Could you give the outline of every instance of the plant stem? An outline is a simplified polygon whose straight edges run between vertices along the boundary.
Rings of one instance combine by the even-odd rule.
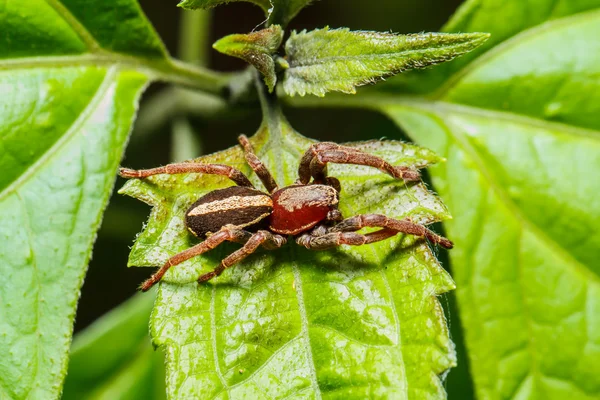
[[[284,119],[276,92],[269,93],[266,86],[261,78],[259,72],[255,71],[254,83],[258,94],[263,116],[262,128],[266,128],[270,140],[275,141],[282,141],[281,123]]]
[[[208,11],[200,11],[192,12],[181,9],[181,19],[179,37],[179,46],[178,51],[180,58],[184,61],[195,64],[199,66],[205,66],[208,62],[208,43],[211,13]],[[171,155],[170,157],[172,161],[179,161],[191,159],[200,155],[202,151],[202,144],[199,136],[193,129],[187,117],[182,115],[175,118],[171,127]],[[182,104],[186,94],[186,89],[177,88],[174,94],[177,104]]]
[[[179,41],[178,54],[181,59],[186,62],[192,63],[196,65],[205,67],[208,63],[209,59],[209,48],[208,44],[209,38],[209,33],[211,26],[211,12],[206,10],[199,10],[192,12],[181,9],[181,18],[179,36]]]
[[[180,85],[199,90],[212,94],[222,96],[231,74],[225,74],[216,72],[175,59],[170,59],[165,62],[158,63],[148,66],[155,76],[157,80]]]

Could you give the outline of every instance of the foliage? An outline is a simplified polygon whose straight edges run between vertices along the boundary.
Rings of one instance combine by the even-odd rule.
[[[599,167],[600,0],[467,0],[440,34],[396,35],[345,29],[293,32],[285,45],[285,57],[278,56],[285,26],[310,0],[246,0],[263,7],[267,29],[245,35],[231,35],[217,42],[215,48],[230,55],[245,59],[262,72],[270,91],[280,80],[282,90],[266,94],[253,72],[223,75],[171,59],[135,0],[8,0],[0,21],[0,398],[59,398],[66,371],[73,318],[91,249],[138,104],[138,97],[148,83],[160,80],[187,86],[190,91],[170,90],[178,99],[161,105],[154,122],[177,113],[176,121],[190,131],[182,113],[245,109],[255,101],[249,85],[256,82],[263,110],[263,124],[251,140],[280,184],[294,183],[299,156],[312,142],[294,131],[280,112],[276,95],[323,95],[330,91],[354,93],[357,87],[409,69],[440,63],[479,47],[477,50],[435,68],[403,73],[353,96],[328,93],[323,100],[309,97],[285,100],[294,106],[365,107],[384,113],[423,147],[389,140],[353,144],[397,164],[431,166],[432,184],[447,202],[455,218],[443,223],[457,247],[450,254],[472,374],[480,398],[592,399],[600,395],[600,204],[595,200],[600,181],[594,177]],[[445,398],[441,375],[457,362],[437,295],[455,287],[426,244],[406,236],[362,248],[309,252],[291,243],[276,252],[261,252],[200,288],[193,281],[236,247],[230,244],[171,269],[159,289],[151,319],[152,342],[166,352],[166,372],[161,366],[162,352],[153,352],[144,333],[152,301],[152,294],[134,298],[94,324],[74,341],[64,398],[217,397]],[[121,191],[154,206],[130,256],[130,265],[155,266],[197,242],[184,231],[182,211],[202,193],[232,184],[215,176],[157,176],[143,181],[130,181]],[[331,166],[328,172],[342,179],[341,209],[346,216],[374,211],[427,224],[449,218],[446,208],[422,183],[405,185],[367,167]],[[239,147],[195,160],[200,162],[226,162],[248,172]],[[210,8],[226,0],[182,0],[183,9]]]
[[[353,99],[337,99],[342,105],[371,106],[386,113],[416,141],[447,158],[449,162],[431,169],[433,183],[456,217],[444,225],[457,246],[450,254],[471,365],[479,398],[554,398],[593,399],[600,395],[600,345],[598,309],[600,302],[599,258],[600,254],[600,209],[594,195],[600,190],[600,182],[596,177],[600,164],[600,102],[598,98],[598,42],[590,39],[600,34],[600,1],[565,2],[548,13],[551,2],[540,8],[543,17],[508,28],[509,15],[531,6],[531,2],[516,2],[499,15],[494,1],[466,3],[449,25],[449,29],[486,25],[503,40],[523,29],[519,34],[493,47],[446,67],[389,81],[376,91],[367,91]],[[402,89],[419,87],[421,91],[433,82],[438,88],[417,97],[402,95]],[[556,18],[542,25],[533,26],[549,16]]]
[[[283,397],[312,393],[316,396],[350,396],[356,398],[387,395],[412,396],[425,392],[432,397],[442,397],[443,390],[438,375],[454,364],[454,356],[440,306],[434,295],[452,289],[454,284],[437,263],[426,244],[407,238],[399,238],[371,246],[325,252],[312,252],[291,244],[277,251],[263,253],[235,266],[209,284],[197,286],[196,277],[212,269],[234,246],[226,246],[172,268],[163,279],[151,321],[151,331],[154,343],[165,350],[167,361],[167,391],[171,398],[186,398],[194,395],[209,398],[223,396],[236,398]],[[183,225],[184,211],[203,193],[232,184],[223,178],[190,174],[183,176],[156,176],[143,181],[132,180],[119,192],[131,195],[154,206],[148,225],[137,239],[130,256],[130,265],[162,265],[168,257],[194,244]],[[340,208],[347,215],[369,212],[383,212],[398,218],[409,216],[419,223],[430,223],[447,217],[444,206],[421,185],[410,186],[369,168],[336,168],[330,171],[344,183]],[[311,142],[294,132],[276,109],[272,111],[253,140],[256,150],[281,184],[292,184],[297,177],[298,158]],[[383,156],[396,164],[425,166],[439,159],[427,150],[396,142],[371,142],[358,147]],[[195,161],[206,163],[225,163],[249,172],[240,149],[234,148]],[[370,200],[374,193],[379,193],[377,204]]]
[[[0,166],[0,271],[6,284],[0,286],[0,398],[54,398],[58,396],[65,373],[73,321],[80,288],[103,210],[115,178],[114,174],[135,112],[138,97],[152,71],[163,70],[169,65],[160,42],[133,2],[121,1],[113,4],[113,10],[103,9],[100,1],[86,2],[85,9],[75,2],[63,4],[31,0],[26,7],[15,1],[5,4],[0,25],[4,33],[0,39],[0,85],[3,95],[0,99],[0,112],[2,116]],[[125,38],[122,31],[131,33]]]
[[[339,91],[352,94],[356,92],[355,87],[375,82],[383,78],[409,69],[422,68],[448,61],[481,45],[490,35],[479,33],[457,34],[427,33],[406,35],[399,35],[387,33],[325,28],[297,33],[293,31],[285,46],[289,69],[285,70],[284,89],[289,96],[311,94],[323,96],[330,91]]]

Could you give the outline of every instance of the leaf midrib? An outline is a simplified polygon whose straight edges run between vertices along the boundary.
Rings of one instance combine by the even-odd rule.
[[[361,61],[365,60],[372,61],[379,61],[379,59],[386,59],[403,57],[415,54],[426,53],[431,51],[433,47],[432,48],[416,49],[402,50],[393,52],[375,53],[361,54],[342,56],[328,56],[316,58],[316,57],[306,61],[306,63],[297,63],[295,64],[293,60],[289,60],[290,66],[289,70],[291,71],[296,68],[308,68],[320,66],[324,64],[337,62],[340,61],[344,62],[349,61]],[[443,49],[450,46],[441,46],[436,49]]]

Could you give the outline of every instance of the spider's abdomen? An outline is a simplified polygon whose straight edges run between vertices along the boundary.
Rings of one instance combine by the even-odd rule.
[[[336,190],[330,186],[322,185],[293,185],[281,189],[272,194],[273,208],[270,219],[270,229],[276,233],[290,235],[296,235],[310,229],[320,222],[325,220],[330,210],[336,207],[338,203],[338,195]]]
[[[187,227],[195,236],[202,237],[209,233],[214,233],[220,230],[224,225],[231,225],[242,228],[248,228],[258,224],[272,212],[273,206],[271,198],[266,194],[258,190],[248,187],[235,186],[213,191],[200,198],[187,210],[185,221]]]

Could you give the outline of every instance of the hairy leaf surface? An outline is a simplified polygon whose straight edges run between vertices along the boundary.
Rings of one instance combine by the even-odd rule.
[[[137,295],[94,322],[93,324],[75,336],[71,348],[69,368],[62,396],[62,400],[77,400],[81,399],[108,400],[144,399],[155,400],[165,399],[163,356],[160,352],[153,351],[148,334],[148,323],[154,299],[152,295]]]
[[[488,399],[538,398],[549,399],[594,399],[600,396],[600,247],[600,204],[598,200],[600,160],[600,44],[595,38],[600,37],[600,1],[594,1],[597,9],[552,21],[525,31],[487,53],[448,79],[439,91],[427,98],[400,96],[357,96],[356,105],[376,105],[407,130],[416,141],[435,150],[448,159],[447,163],[431,169],[435,187],[448,204],[455,218],[445,226],[457,247],[450,253],[476,388],[480,397]],[[499,17],[484,8],[474,13],[471,18],[486,20]],[[555,2],[558,10],[565,10],[566,2]],[[541,2],[527,1],[529,7]]]
[[[429,33],[402,35],[388,33],[364,31],[351,31],[347,28],[337,29],[324,28],[311,31],[293,32],[286,43],[286,56],[291,67],[285,71],[284,86],[286,93],[292,96],[296,94],[303,96],[308,93],[321,96],[330,91],[340,91],[346,93],[355,93],[357,87],[409,69],[422,68],[447,61],[472,50],[485,42],[489,35],[484,33],[452,34]]]
[[[29,398],[51,399],[59,397],[65,372],[75,310],[81,286],[102,212],[114,183],[116,169],[136,110],[138,97],[152,71],[167,65],[163,47],[134,1],[114,1],[109,8],[103,1],[17,1],[3,2],[0,23],[0,121],[0,271],[3,283],[0,288],[0,398],[20,399]]]
[[[165,351],[167,359],[167,391],[171,398],[305,398],[445,398],[440,375],[455,363],[455,357],[437,295],[453,288],[453,282],[436,261],[428,245],[411,237],[397,237],[374,245],[323,252],[308,251],[292,242],[277,251],[260,251],[208,283],[199,286],[195,280],[200,274],[213,269],[222,258],[240,246],[223,245],[205,255],[171,268],[161,283],[151,321],[153,342]],[[132,248],[129,264],[139,266],[160,266],[170,257],[198,242],[184,227],[183,217],[186,210],[198,197],[214,189],[233,185],[221,177],[190,174],[177,176],[156,176],[143,180],[130,180],[120,192],[137,198],[153,206],[150,220]],[[341,209],[345,216],[378,211],[399,218],[410,216],[417,222],[431,223],[448,217],[445,206],[421,184],[406,185],[368,167],[331,166],[329,172],[342,181]],[[259,155],[274,174],[280,185],[288,185],[296,181],[299,158],[312,142],[296,133],[278,116],[263,126],[252,140]],[[375,141],[355,145],[397,164],[426,165],[439,160],[431,151],[404,143]],[[196,160],[203,163],[218,162],[235,166],[249,174],[241,149],[237,147]],[[256,176],[251,180],[260,187]]]

